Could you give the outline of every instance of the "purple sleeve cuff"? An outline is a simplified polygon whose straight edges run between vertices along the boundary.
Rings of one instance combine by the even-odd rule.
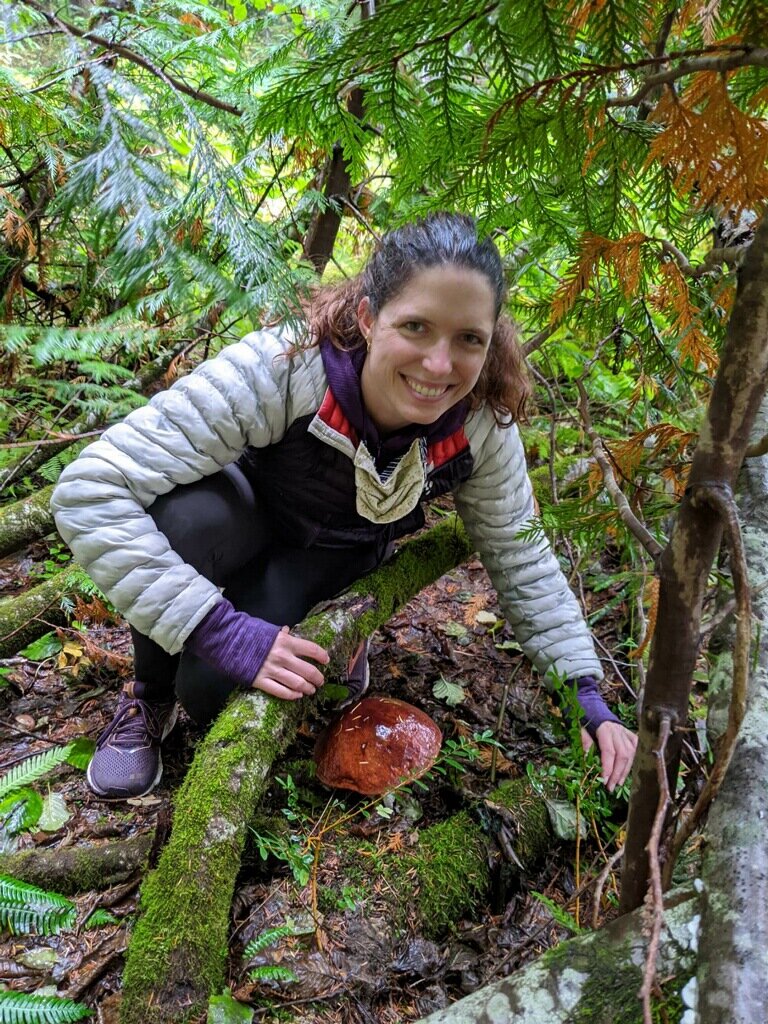
[[[594,741],[596,738],[597,728],[605,722],[614,722],[619,723],[619,719],[609,710],[599,691],[597,682],[593,676],[586,676],[575,679],[577,690],[577,699],[584,714],[580,721]]]
[[[278,626],[236,610],[227,599],[221,599],[195,628],[186,641],[186,648],[215,668],[225,673],[246,688],[250,686],[265,660],[280,630]]]

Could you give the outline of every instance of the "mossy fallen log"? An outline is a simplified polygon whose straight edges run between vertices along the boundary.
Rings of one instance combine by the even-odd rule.
[[[0,855],[0,873],[64,895],[75,895],[92,890],[101,891],[125,881],[145,866],[152,846],[154,833],[144,833],[123,839],[114,839],[97,844],[91,843],[62,848],[29,849]]]
[[[77,575],[64,569],[54,576],[17,595],[7,597],[0,600],[0,658],[10,657],[30,643],[50,630],[52,626],[65,623],[65,615],[61,607],[62,602],[68,595],[77,591]]]
[[[0,557],[13,553],[29,543],[55,530],[53,517],[49,507],[53,484],[25,498],[3,507],[0,511]]]
[[[141,890],[141,913],[128,950],[120,1017],[122,1024],[179,1024],[204,1014],[210,993],[219,991],[224,984],[230,905],[248,826],[264,788],[273,760],[291,741],[301,714],[300,702],[282,702],[253,691],[237,695],[222,712],[201,744],[175,802],[174,827],[156,870],[148,876]],[[448,517],[428,532],[404,545],[392,561],[364,579],[335,601],[313,611],[295,631],[323,645],[331,654],[330,674],[345,664],[361,640],[387,621],[410,598],[470,555],[471,546],[458,518]]]
[[[640,909],[613,922],[600,930],[580,935],[549,950],[531,964],[502,980],[482,988],[445,1009],[437,1011],[422,1019],[419,1024],[588,1024],[643,1024],[642,1006],[638,997],[648,946],[648,930],[644,910]],[[668,893],[659,957],[666,981],[660,1005],[666,1004],[659,1020],[680,1021],[684,1004],[680,995],[695,967],[698,924],[702,901],[700,893],[692,890]]]

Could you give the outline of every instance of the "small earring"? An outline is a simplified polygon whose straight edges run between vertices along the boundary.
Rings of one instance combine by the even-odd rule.
[[[371,337],[369,333],[366,333],[364,337],[366,348],[369,352],[371,348]]]

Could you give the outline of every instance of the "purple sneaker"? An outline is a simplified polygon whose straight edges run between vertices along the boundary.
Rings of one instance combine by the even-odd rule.
[[[162,775],[161,743],[176,723],[177,708],[175,703],[160,704],[142,699],[143,685],[139,682],[131,682],[124,685],[119,697],[116,712],[111,722],[98,738],[96,750],[87,770],[87,781],[92,791],[99,796],[108,799],[123,799],[147,794],[156,786]]]
[[[339,703],[338,708],[344,708],[361,698],[368,688],[370,681],[370,673],[368,659],[370,644],[370,639],[365,639],[361,643],[349,661],[345,675],[340,678],[339,682],[348,688],[348,695]]]

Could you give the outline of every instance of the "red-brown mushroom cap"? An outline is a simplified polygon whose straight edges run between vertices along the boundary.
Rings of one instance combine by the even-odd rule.
[[[440,750],[443,735],[431,718],[419,709],[395,698],[370,696],[363,699],[345,711],[318,737],[314,754],[318,779],[328,786],[353,790],[364,795],[379,795],[387,792],[405,780],[410,781],[420,776],[432,766]]]

